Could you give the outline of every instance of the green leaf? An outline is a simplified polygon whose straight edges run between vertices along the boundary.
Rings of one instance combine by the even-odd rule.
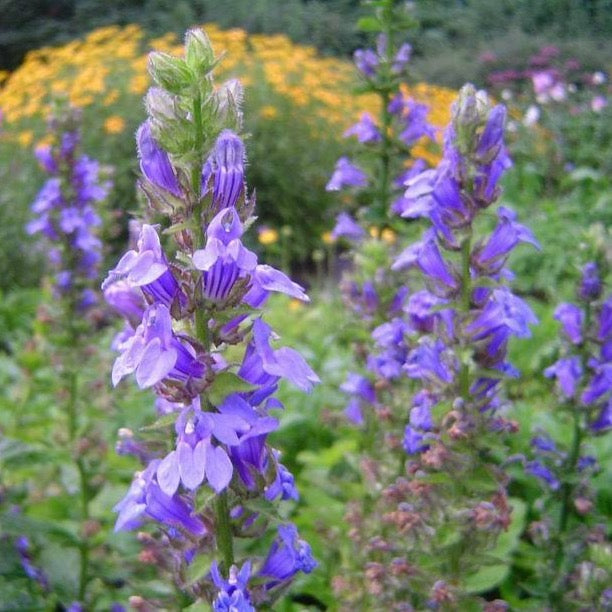
[[[464,582],[464,588],[469,593],[482,593],[490,590],[501,583],[507,575],[509,570],[508,564],[494,564],[482,568],[477,572],[467,577]]]
[[[249,391],[255,389],[255,386],[245,381],[234,373],[225,371],[218,374],[211,385],[207,390],[208,397],[212,404],[216,406],[223,402],[226,397],[232,393]]]
[[[171,413],[162,416],[153,423],[149,425],[139,428],[139,431],[145,432],[146,431],[155,431],[165,429],[170,426],[174,425],[177,417],[176,413]]]
[[[382,26],[378,19],[372,16],[361,17],[357,22],[357,29],[366,32],[378,32],[382,31]]]
[[[197,555],[188,568],[186,578],[188,584],[193,584],[203,577],[209,572],[212,561],[207,555]]]

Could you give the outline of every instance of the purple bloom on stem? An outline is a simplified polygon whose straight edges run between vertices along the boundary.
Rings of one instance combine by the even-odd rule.
[[[543,452],[547,452],[556,453],[557,449],[555,443],[551,438],[542,436],[535,436],[531,441],[531,446],[539,451]]]
[[[476,151],[476,155],[482,163],[490,163],[500,152],[504,142],[504,129],[507,111],[504,105],[496,105],[490,112],[484,129],[480,137]]]
[[[265,497],[268,500],[273,500],[280,496],[281,500],[287,500],[291,499],[297,501],[299,498],[299,494],[295,486],[295,481],[294,477],[286,467],[278,461],[280,455],[279,451],[273,450],[273,455],[276,466],[276,477],[273,483],[266,488]]]
[[[598,322],[599,326],[598,335],[598,339],[604,341],[608,339],[612,334],[612,297],[610,295],[602,305]]]
[[[141,321],[145,310],[147,306],[142,293],[138,288],[133,286],[125,280],[120,280],[106,286],[103,293],[106,301],[117,313],[125,318],[133,328],[136,328]]]
[[[391,69],[393,73],[400,73],[405,69],[406,65],[410,60],[412,52],[412,46],[408,43],[403,43],[400,47],[395,56],[393,62]]]
[[[371,382],[366,378],[356,373],[350,372],[347,377],[347,380],[341,385],[340,389],[344,392],[358,397],[370,403],[374,403],[376,400],[375,390]]]
[[[426,391],[420,391],[413,397],[413,407],[410,412],[410,425],[424,431],[430,431],[434,426],[431,410],[434,403],[430,394]]]
[[[232,478],[233,468],[229,456],[223,447],[212,445],[212,437],[226,444],[240,444],[239,435],[250,430],[250,424],[238,415],[233,415],[203,412],[199,408],[199,402],[194,402],[193,406],[183,409],[176,422],[175,427],[177,438],[176,450],[169,453],[161,462],[157,470],[157,480],[163,492],[171,496],[176,492],[180,482],[189,490],[196,490],[206,478],[212,488],[218,493],[227,487]]]
[[[137,132],[136,137],[141,170],[146,178],[157,187],[164,189],[180,199],[181,196],[181,190],[174,170],[167,153],[159,147],[152,134],[150,122],[146,121],[140,127]]]
[[[596,401],[601,397],[612,390],[612,363],[606,363],[596,366],[594,375],[589,385],[582,394],[582,402],[589,405]]]
[[[550,489],[554,491],[558,490],[560,486],[560,482],[548,468],[538,461],[531,461],[526,464],[525,469],[526,472],[542,480]]]
[[[343,156],[336,163],[334,171],[329,181],[326,186],[326,191],[338,191],[345,187],[364,187],[367,183],[367,175],[358,167],[352,163],[347,157]]]
[[[310,392],[315,384],[320,382],[319,378],[297,351],[288,347],[282,347],[274,350],[270,345],[270,341],[274,337],[272,329],[261,319],[256,319],[253,324],[253,339],[249,344],[241,367],[238,373],[243,379],[253,384],[269,387],[274,386],[281,377],[286,378],[302,391]]]
[[[512,335],[523,338],[530,337],[531,333],[529,328],[529,324],[536,324],[538,319],[526,302],[513,294],[507,288],[500,288],[493,291],[490,299],[478,317],[467,327],[467,331],[474,334],[474,339],[481,339],[500,330],[505,335]]]
[[[584,313],[582,309],[575,305],[570,303],[561,303],[554,312],[554,318],[561,322],[564,331],[569,340],[574,344],[581,344],[583,337],[583,333],[582,329],[584,322]]]
[[[318,565],[312,555],[311,549],[307,542],[299,538],[296,527],[291,524],[278,526],[278,537],[273,543],[263,564],[258,574],[273,580],[265,585],[269,589],[292,578],[299,571],[306,573],[312,572]]]
[[[46,172],[50,174],[54,174],[58,172],[57,164],[53,156],[52,150],[50,145],[40,145],[35,148],[35,156],[40,165]]]
[[[432,232],[428,231],[421,242],[418,242],[406,248],[398,257],[392,265],[392,270],[396,270],[417,265],[422,271],[427,276],[438,284],[442,284],[451,289],[455,289],[459,286],[457,280],[448,265],[443,258],[435,241]]]
[[[590,301],[598,299],[600,297],[602,289],[602,285],[597,264],[594,262],[589,262],[583,267],[579,294],[580,298],[586,301]]]
[[[336,224],[332,232],[332,235],[335,239],[343,237],[353,240],[359,240],[365,236],[366,232],[347,212],[341,212],[336,219]]]
[[[607,430],[612,428],[612,396],[601,410],[597,418],[590,424],[590,428],[595,432],[599,432]]]
[[[169,266],[168,261],[162,249],[157,232],[153,226],[144,224],[141,229],[137,245],[137,250],[129,250],[120,260],[115,268],[110,271],[102,286],[104,291],[117,280],[126,279],[131,286],[138,287],[156,303],[163,304],[170,309],[175,302],[182,305],[186,302],[186,298],[174,276]]]
[[[411,146],[423,137],[426,136],[431,139],[435,139],[435,128],[427,122],[427,115],[430,109],[427,105],[416,102],[413,100],[407,100],[406,105],[408,112],[405,118],[405,129],[399,134],[399,138],[408,146]]]
[[[344,137],[353,136],[357,136],[359,143],[366,143],[379,142],[382,140],[382,136],[371,115],[366,112],[361,115],[359,122],[352,126],[344,132]]]
[[[578,385],[582,377],[583,370],[579,356],[573,356],[558,360],[555,364],[545,369],[544,374],[547,377],[555,377],[561,390],[566,397],[570,398],[574,396]]]
[[[379,58],[373,50],[369,49],[359,49],[354,52],[354,61],[359,71],[365,76],[369,78],[373,77],[375,74],[379,64]]]
[[[205,298],[215,301],[222,301],[229,296],[238,278],[246,274],[252,274],[257,264],[257,256],[242,244],[241,239],[243,232],[243,226],[234,207],[222,209],[211,221],[206,231],[207,239],[205,248],[195,251],[192,258],[195,267],[203,272],[202,279],[202,290]]]
[[[112,383],[116,386],[124,376],[135,372],[138,385],[142,389],[152,386],[167,378],[183,382],[203,377],[206,367],[196,358],[195,351],[190,344],[183,342],[174,334],[169,310],[162,304],[149,306],[145,312],[142,321],[131,338],[125,343],[123,352],[115,361],[112,372]]]
[[[236,565],[232,565],[229,571],[228,579],[226,581],[220,574],[217,562],[213,561],[210,572],[213,581],[219,592],[213,603],[213,612],[255,612],[255,608],[251,604],[247,586],[251,571],[251,564],[248,560],[239,571]]]
[[[515,222],[517,213],[503,206],[498,209],[498,214],[500,221],[488,240],[481,248],[477,250],[474,256],[474,260],[481,269],[487,269],[491,272],[496,272],[505,264],[506,257],[519,242],[528,242],[540,250],[540,246],[530,229],[519,223]]]
[[[454,375],[452,370],[445,362],[443,358],[446,348],[443,342],[440,340],[433,341],[429,338],[423,338],[417,347],[411,351],[404,366],[404,370],[410,378],[418,378],[432,380],[436,380],[447,383],[452,382]]]
[[[246,156],[243,141],[232,130],[226,129],[219,134],[211,154],[203,168],[202,175],[202,187],[203,195],[207,192],[209,179],[213,177],[213,203],[221,209],[236,206],[238,200],[245,189],[244,169]]]
[[[409,425],[405,429],[403,443],[403,448],[407,454],[412,455],[420,453],[428,449],[429,445],[423,443],[424,435]]]
[[[138,527],[145,515],[167,525],[175,527],[181,527],[197,536],[202,536],[207,532],[203,522],[195,515],[193,510],[184,499],[177,495],[169,496],[162,491],[154,478],[160,461],[154,459],[145,470],[136,474],[127,494],[114,508],[118,515],[114,531],[128,530]]]
[[[349,402],[343,412],[347,419],[352,423],[357,426],[361,426],[364,424],[364,420],[363,413],[361,407],[361,403],[358,398],[354,397]]]

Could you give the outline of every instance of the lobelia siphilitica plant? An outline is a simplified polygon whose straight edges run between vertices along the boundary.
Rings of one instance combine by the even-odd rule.
[[[451,122],[444,133],[444,155],[437,167],[408,178],[406,191],[394,210],[406,219],[424,218],[431,224],[420,240],[404,249],[395,259],[391,269],[404,273],[404,290],[399,293],[387,320],[373,330],[365,359],[367,374],[352,374],[343,388],[352,395],[349,414],[364,425],[364,437],[374,438],[367,447],[378,451],[361,459],[370,496],[363,504],[351,503],[347,516],[356,556],[362,559],[367,594],[359,589],[357,571],[337,578],[335,585],[342,597],[352,604],[356,593],[390,609],[466,609],[470,606],[484,606],[490,610],[508,609],[503,600],[485,601],[478,595],[492,589],[504,579],[509,558],[494,554],[498,537],[511,526],[513,505],[507,494],[508,479],[503,464],[507,454],[505,438],[518,427],[508,416],[509,406],[503,394],[504,380],[520,375],[506,357],[510,337],[526,338],[537,319],[529,306],[509,289],[512,275],[506,264],[510,253],[521,242],[538,245],[531,231],[517,221],[516,213],[503,206],[497,207],[495,227],[490,210],[500,197],[500,179],[511,163],[504,145],[505,107],[491,105],[485,93],[465,85],[453,107]]]
[[[128,250],[102,284],[107,301],[125,317],[125,329],[114,341],[119,354],[112,371],[113,385],[132,373],[140,389],[153,388],[159,419],[141,441],[129,431],[121,431],[120,452],[136,454],[147,466],[136,474],[126,497],[117,505],[117,530],[132,529],[153,520],[162,536],[141,535],[150,548],[164,557],[158,563],[168,570],[185,601],[207,601],[215,611],[250,610],[271,604],[283,593],[298,572],[311,572],[316,566],[308,544],[300,538],[294,525],[280,519],[276,501],[298,499],[293,478],[266,439],[280,424],[272,412],[283,406],[274,395],[283,378],[307,393],[320,380],[295,349],[273,346],[277,336],[261,315],[270,292],[281,292],[301,301],[309,301],[303,289],[278,270],[261,263],[241,240],[254,219],[255,196],[247,193],[245,145],[240,135],[242,90],[237,80],[215,87],[212,73],[218,61],[204,32],[197,30],[187,32],[184,59],[154,52],[149,56],[149,69],[155,85],[146,96],[147,119],[136,134],[142,174],[139,185],[148,202],[149,213],[165,216],[163,235],[174,239],[172,251],[163,247],[158,226],[143,223],[134,249]]]
[[[91,336],[99,320],[99,268],[102,244],[95,232],[101,223],[100,208],[111,187],[110,170],[80,152],[80,110],[69,106],[64,100],[56,100],[49,121],[49,138],[52,144],[38,146],[35,153],[41,167],[49,176],[31,207],[34,217],[25,228],[30,235],[42,234],[46,259],[50,267],[47,287],[49,294],[41,306],[39,318],[41,329],[46,330],[42,343],[54,368],[54,377],[59,379],[57,401],[61,414],[44,443],[51,446],[48,465],[41,469],[65,470],[62,462],[68,461],[76,473],[75,484],[64,484],[56,473],[57,484],[73,497],[74,507],[70,514],[78,526],[78,534],[70,545],[78,549],[78,570],[74,606],[86,605],[90,597],[89,588],[98,564],[101,522],[90,510],[90,504],[105,482],[103,463],[106,446],[85,397],[87,382],[82,375],[83,367],[92,362],[95,352],[91,345]],[[50,600],[54,584],[33,563],[27,538],[21,538],[17,546],[27,574],[42,585]],[[26,512],[28,500],[23,503]]]
[[[598,438],[607,437],[612,429],[612,295],[604,296],[603,276],[597,263],[593,261],[584,265],[577,293],[577,303],[562,303],[556,308],[555,317],[561,324],[563,341],[562,356],[543,373],[555,380],[559,403],[557,410],[559,421],[566,424],[570,432],[564,439],[540,430],[531,440],[533,458],[525,463],[525,470],[541,484],[544,493],[535,508],[538,518],[531,523],[528,532],[537,551],[546,551],[545,555],[535,553],[536,563],[530,581],[534,588],[534,594],[546,601],[554,609],[582,610],[589,609],[605,610],[612,606],[612,573],[610,566],[612,548],[602,511],[598,507],[594,479],[600,471],[596,456]]]

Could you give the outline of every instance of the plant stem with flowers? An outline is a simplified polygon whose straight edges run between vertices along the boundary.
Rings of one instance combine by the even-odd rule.
[[[536,571],[537,594],[554,609],[564,605],[577,609],[604,609],[612,604],[612,591],[608,587],[612,576],[603,558],[612,553],[612,546],[598,512],[592,481],[599,468],[593,449],[596,439],[608,435],[612,427],[612,296],[603,297],[604,283],[600,265],[593,261],[584,266],[577,293],[578,303],[561,303],[555,311],[555,317],[562,325],[564,344],[562,357],[545,370],[545,376],[555,379],[561,408],[566,417],[569,434],[567,444],[563,444],[543,431],[532,438],[532,450],[535,457],[525,464],[526,472],[540,480],[544,492],[539,520],[533,522],[529,531],[534,544],[555,551],[551,558],[540,559]]]
[[[38,147],[36,154],[41,166],[51,177],[39,193],[32,207],[35,217],[27,226],[28,234],[42,233],[49,244],[48,257],[55,269],[51,283],[57,309],[51,306],[49,315],[56,329],[48,335],[60,365],[60,374],[64,382],[66,429],[71,456],[78,476],[77,502],[80,530],[78,546],[79,554],[78,584],[75,605],[85,605],[89,598],[88,586],[92,577],[91,562],[91,536],[98,528],[90,513],[90,502],[101,483],[102,474],[97,476],[97,485],[92,484],[99,463],[87,411],[83,408],[81,384],[79,374],[88,353],[87,338],[94,326],[93,313],[98,298],[92,287],[98,276],[101,245],[94,228],[102,222],[94,206],[106,198],[111,184],[102,179],[98,162],[77,154],[80,142],[80,110],[70,107],[63,101],[57,100],[49,122],[50,132],[55,144]]]
[[[166,234],[174,239],[176,254],[173,262],[166,254],[155,226],[143,223],[136,247],[124,255],[103,285],[107,301],[125,318],[126,327],[114,343],[120,353],[113,368],[113,384],[133,373],[139,386],[156,390],[159,417],[153,437],[121,446],[120,451],[136,454],[148,464],[144,471],[136,474],[128,495],[117,505],[117,529],[131,529],[151,519],[157,523],[160,564],[169,570],[177,587],[193,600],[209,602],[215,611],[236,610],[246,612],[278,600],[298,572],[311,572],[317,564],[293,524],[280,524],[265,556],[256,543],[269,538],[272,525],[279,522],[274,501],[299,498],[292,476],[279,460],[280,453],[266,442],[280,422],[270,412],[283,407],[274,395],[283,377],[305,392],[320,380],[297,352],[287,347],[273,348],[274,333],[260,313],[271,292],[280,292],[307,302],[305,291],[282,272],[257,261],[257,256],[242,244],[242,235],[253,220],[254,196],[248,194],[245,179],[246,154],[240,131],[242,124],[242,89],[236,80],[215,88],[212,74],[217,61],[205,33],[195,30],[187,33],[184,59],[153,52],[148,63],[155,85],[147,95],[148,120],[138,130],[137,139],[142,175],[140,186],[148,199],[149,209],[167,216]],[[188,570],[203,561],[206,569],[192,576]],[[155,546],[156,537],[146,537],[148,545]]]

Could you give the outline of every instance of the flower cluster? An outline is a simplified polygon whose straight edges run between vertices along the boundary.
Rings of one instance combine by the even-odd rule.
[[[351,397],[346,414],[355,423],[375,432],[377,443],[367,462],[366,477],[382,489],[374,521],[355,508],[347,516],[356,545],[369,553],[367,591],[391,605],[399,601],[419,606],[467,601],[469,589],[466,582],[497,537],[510,523],[511,508],[505,487],[507,479],[494,455],[503,444],[502,434],[516,430],[516,424],[503,415],[507,408],[502,389],[504,379],[520,375],[507,359],[507,346],[511,337],[527,338],[536,318],[530,307],[507,286],[512,274],[506,263],[511,252],[520,242],[539,246],[530,229],[518,222],[515,212],[499,206],[496,225],[486,233],[485,212],[499,199],[501,178],[511,163],[504,144],[505,107],[492,107],[485,93],[465,85],[453,109],[453,118],[444,135],[444,157],[435,169],[409,172],[401,178],[406,189],[391,209],[405,219],[426,218],[430,225],[421,238],[396,255],[390,269],[404,276],[404,282],[385,303],[386,319],[373,328],[363,374],[351,373],[343,388]],[[356,302],[365,313],[369,302],[376,309],[375,290],[364,291]],[[445,570],[428,573],[433,558],[448,558]],[[455,534],[451,542],[445,536],[450,528]],[[469,555],[462,547],[469,541]]]
[[[175,257],[167,255],[157,227],[143,222],[136,245],[124,255],[102,285],[108,302],[125,318],[125,329],[114,342],[119,354],[112,371],[113,385],[132,373],[140,388],[154,388],[164,432],[172,424],[171,444],[163,439],[148,447],[128,436],[120,448],[147,460],[148,466],[136,475],[127,496],[117,505],[117,529],[132,529],[150,518],[169,534],[178,568],[186,566],[198,553],[211,554],[216,560],[209,574],[189,588],[193,596],[207,598],[215,610],[252,610],[254,605],[273,601],[298,571],[309,572],[316,566],[308,544],[300,539],[293,524],[281,524],[266,557],[259,563],[250,558],[238,562],[234,554],[233,537],[258,537],[268,529],[267,515],[251,505],[298,498],[291,473],[279,461],[280,453],[269,446],[267,439],[280,423],[270,412],[283,407],[274,395],[282,378],[307,393],[320,380],[295,349],[273,346],[277,337],[260,312],[272,292],[284,293],[298,300],[309,301],[303,289],[278,270],[258,261],[257,255],[244,245],[242,236],[253,220],[254,197],[249,195],[245,181],[246,152],[240,135],[242,87],[234,80],[215,89],[211,73],[216,61],[208,39],[200,30],[187,33],[185,60],[161,53],[151,53],[148,67],[157,86],[147,93],[148,120],[138,129],[137,140],[142,176],[140,185],[152,209],[167,214],[170,224],[166,232],[175,237]]]
[[[600,269],[596,262],[590,262],[583,267],[581,279],[577,292],[578,303],[562,303],[556,308],[555,317],[561,324],[564,348],[562,356],[544,371],[545,376],[554,379],[560,403],[559,411],[571,425],[570,443],[565,444],[544,432],[538,432],[531,441],[534,458],[525,464],[525,472],[538,479],[544,490],[543,507],[549,511],[531,526],[530,533],[536,546],[553,546],[555,554],[542,561],[540,569],[541,579],[549,584],[547,590],[551,605],[556,606],[561,601],[570,601],[582,607],[604,606],[610,595],[604,590],[610,579],[610,573],[597,560],[597,551],[609,549],[609,541],[597,520],[597,511],[591,479],[600,469],[593,453],[592,444],[595,438],[612,431],[612,294],[605,297]],[[556,514],[559,518],[555,523],[549,519]]]
[[[102,178],[102,170],[98,162],[84,155],[79,155],[78,147],[80,142],[79,123],[80,111],[73,108],[63,110],[59,108],[50,120],[50,131],[55,140],[55,144],[40,146],[34,151],[41,167],[50,176],[37,195],[31,207],[35,217],[26,226],[29,235],[40,233],[53,245],[47,251],[48,259],[55,269],[54,288],[58,296],[70,296],[81,310],[86,310],[96,302],[96,295],[90,286],[99,274],[98,268],[101,257],[101,243],[95,233],[101,221],[95,207],[107,197],[111,184]]]

